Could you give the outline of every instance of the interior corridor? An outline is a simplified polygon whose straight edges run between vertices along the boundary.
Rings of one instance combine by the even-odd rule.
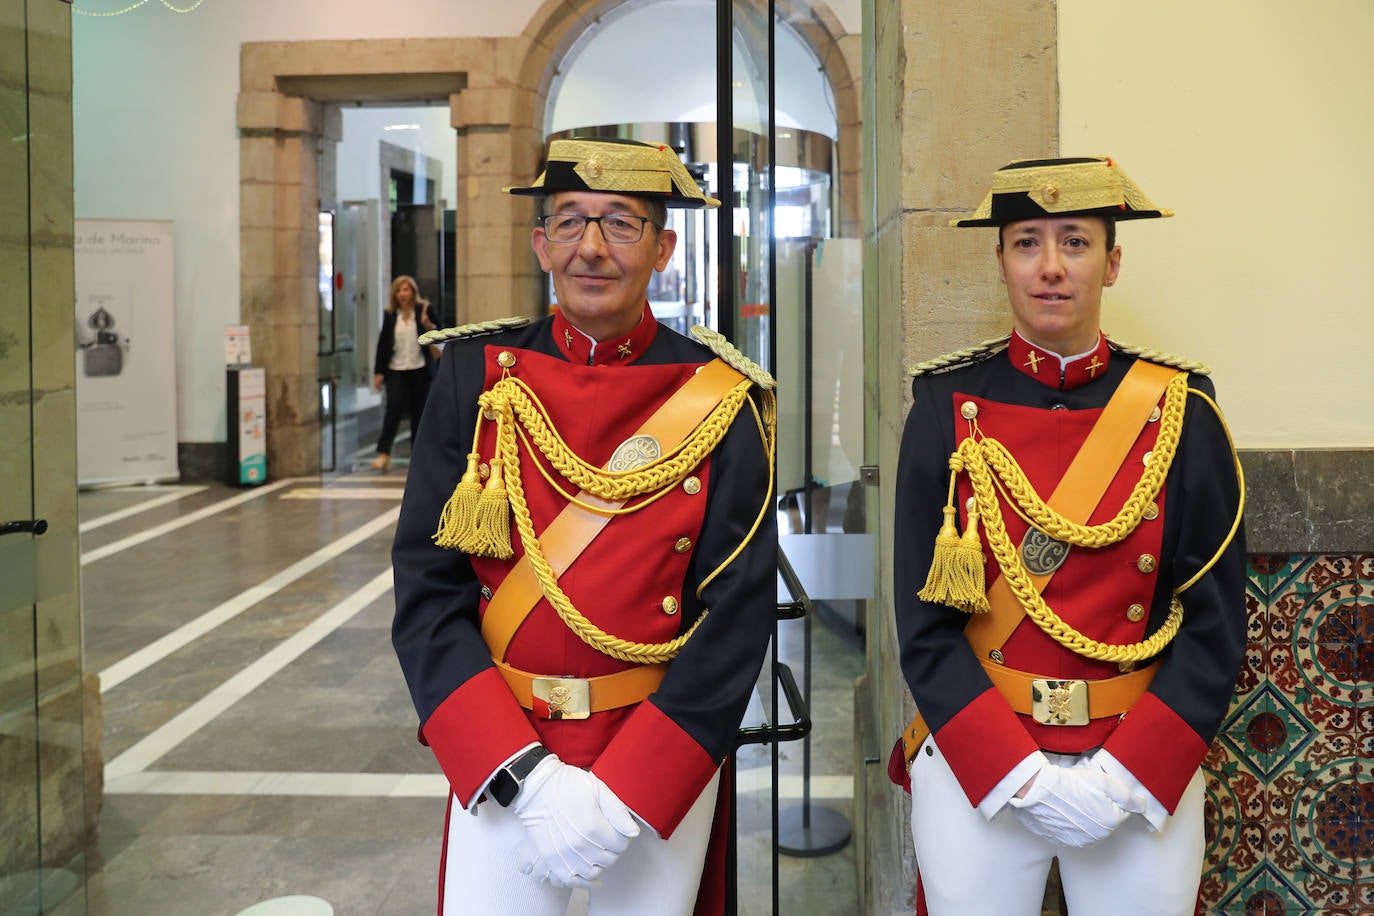
[[[83,492],[80,501],[85,670],[101,675],[103,705],[104,798],[85,891],[91,914],[309,914],[424,914],[433,912],[447,786],[428,750],[415,741],[416,718],[388,638],[392,604],[389,550],[404,482],[403,460],[387,474],[356,472],[331,480],[285,479],[247,490],[218,485],[130,487]],[[863,671],[863,649],[852,622],[831,608],[813,624],[811,803],[851,817],[854,679]],[[755,745],[739,752],[739,913],[760,914],[771,911],[767,748]],[[780,859],[780,914],[856,914],[853,843],[828,856]],[[783,808],[802,798],[802,742],[781,745],[780,782]],[[803,623],[781,623],[781,656],[802,680]]]

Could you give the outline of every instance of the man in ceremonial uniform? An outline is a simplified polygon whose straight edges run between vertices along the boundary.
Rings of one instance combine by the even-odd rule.
[[[997,265],[1013,311],[1012,335],[917,367],[897,472],[895,608],[902,667],[919,713],[894,750],[891,774],[910,787],[920,909],[936,914],[1038,915],[1051,862],[1056,856],[1070,913],[1193,913],[1201,873],[1204,799],[1200,764],[1227,711],[1245,646],[1243,495],[1240,467],[1204,367],[1108,341],[1100,331],[1101,296],[1121,271],[1116,222],[1167,216],[1108,158],[1020,160],[999,170],[979,211],[951,225],[997,228]]]
[[[720,777],[761,666],[776,613],[776,525],[771,506],[775,411],[771,378],[712,332],[698,327],[693,341],[655,322],[645,297],[650,277],[668,264],[677,239],[665,226],[666,208],[712,206],[671,148],[623,141],[557,140],[537,181],[508,192],[544,199],[531,241],[542,268],[551,274],[559,308],[541,321],[511,320],[436,332],[429,340],[448,340],[413,453],[393,553],[396,599],[393,641],[420,718],[420,740],[432,749],[451,787],[440,884],[441,913],[563,914],[573,887],[588,887],[592,914],[683,914],[719,911],[722,870],[701,877],[716,816]]]

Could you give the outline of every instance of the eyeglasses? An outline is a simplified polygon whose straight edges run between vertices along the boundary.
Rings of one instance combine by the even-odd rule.
[[[604,241],[613,244],[633,244],[641,240],[646,225],[652,222],[649,218],[627,214],[609,214],[597,217],[560,213],[540,217],[540,222],[549,241],[556,243],[575,243],[582,239],[589,223],[597,223]],[[653,223],[657,229],[662,229],[657,223]]]

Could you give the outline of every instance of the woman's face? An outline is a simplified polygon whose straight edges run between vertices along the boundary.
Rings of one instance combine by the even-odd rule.
[[[398,306],[405,309],[409,309],[414,303],[416,296],[416,292],[413,286],[409,282],[399,284],[396,290],[396,299]]]

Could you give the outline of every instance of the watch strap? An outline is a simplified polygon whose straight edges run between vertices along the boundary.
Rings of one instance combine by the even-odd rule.
[[[552,753],[543,745],[537,745],[523,753],[499,769],[493,778],[489,787],[491,797],[503,807],[507,807],[513,802],[523,783],[537,765]]]

